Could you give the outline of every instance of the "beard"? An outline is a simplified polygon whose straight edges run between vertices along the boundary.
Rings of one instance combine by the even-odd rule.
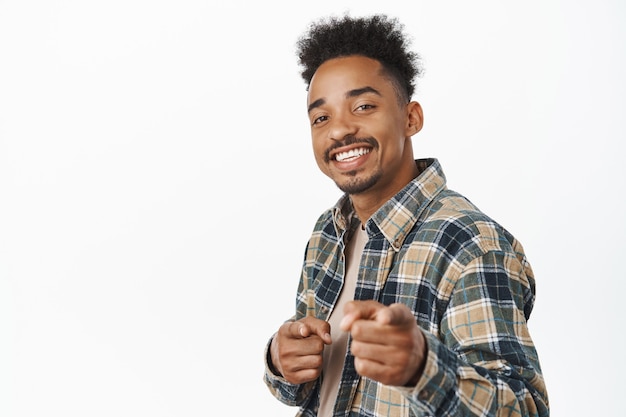
[[[382,170],[381,168],[366,178],[357,178],[357,171],[351,171],[344,174],[349,177],[347,180],[340,182],[337,180],[334,182],[341,191],[350,195],[353,195],[365,192],[377,183],[382,176]]]

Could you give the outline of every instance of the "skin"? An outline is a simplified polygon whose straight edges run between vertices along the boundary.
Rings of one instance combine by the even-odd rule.
[[[385,75],[379,62],[362,56],[350,56],[328,60],[319,67],[310,83],[307,104],[314,155],[320,170],[335,182],[338,187],[349,194],[358,217],[364,222],[379,208],[419,174],[414,160],[411,137],[422,129],[423,121],[422,109],[418,102],[402,103],[390,79]],[[375,301],[352,301],[345,306],[341,329],[352,334],[351,352],[355,357],[355,367],[359,374],[387,385],[415,385],[424,368],[427,352],[425,338],[409,308],[401,304],[386,306]],[[282,324],[273,339],[270,348],[271,359],[276,370],[289,382],[299,384],[312,381],[319,377],[322,369],[322,353],[325,345],[331,344],[330,324],[313,316]],[[345,158],[347,152],[357,153]]]
[[[422,129],[423,117],[421,106],[416,102],[401,104],[396,90],[390,79],[382,73],[382,66],[378,61],[360,56],[350,57],[331,59],[320,66],[311,80],[307,102],[313,148],[316,161],[321,171],[335,182],[338,187],[349,194],[357,214],[362,221],[366,221],[375,211],[418,175],[417,167],[414,161],[411,137]],[[353,160],[339,161],[335,158],[339,153],[360,148],[368,150],[367,154]],[[369,139],[371,143],[350,144],[349,137]]]

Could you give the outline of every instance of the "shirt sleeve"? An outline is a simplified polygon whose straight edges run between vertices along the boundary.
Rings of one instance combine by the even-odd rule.
[[[525,273],[526,267],[515,254],[496,251],[491,251],[471,261],[463,268],[460,276],[454,283],[449,302],[440,325],[438,336],[425,332],[428,345],[428,356],[422,376],[414,388],[403,388],[417,415],[478,416],[549,416],[549,411],[547,394],[536,351],[527,327],[527,322],[534,300],[534,280]]]

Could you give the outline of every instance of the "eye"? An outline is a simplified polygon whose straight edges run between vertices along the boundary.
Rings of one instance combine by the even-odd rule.
[[[363,104],[358,106],[357,106],[355,110],[358,111],[363,111],[373,109],[377,106],[375,106],[371,104]]]
[[[328,121],[328,116],[327,116],[323,115],[325,116],[320,116],[314,119],[313,118],[312,125],[316,125],[325,122],[327,119]]]

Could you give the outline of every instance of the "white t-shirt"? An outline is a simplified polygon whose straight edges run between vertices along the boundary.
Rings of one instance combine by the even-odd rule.
[[[347,348],[348,333],[341,330],[339,325],[343,317],[344,305],[349,301],[353,300],[361,257],[368,238],[367,232],[359,226],[354,235],[347,244],[345,253],[346,263],[346,272],[342,289],[337,303],[332,311],[328,321],[331,328],[332,344],[324,346],[323,359],[323,368],[322,375],[323,379],[320,396],[320,407],[317,416],[324,417],[332,417]]]

